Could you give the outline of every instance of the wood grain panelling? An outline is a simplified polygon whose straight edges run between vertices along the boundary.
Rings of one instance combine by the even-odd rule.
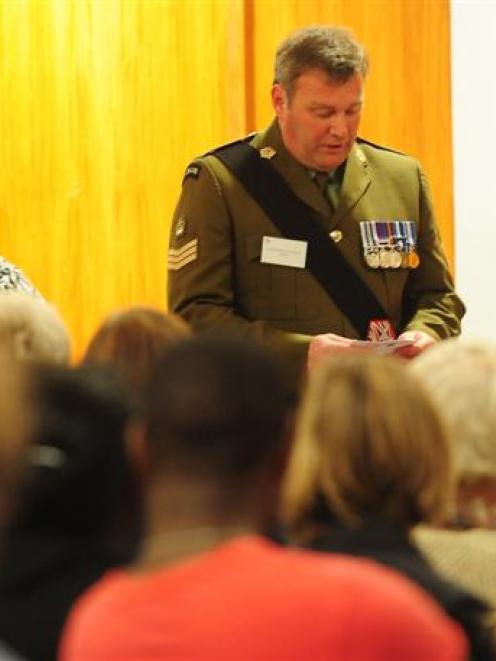
[[[372,61],[362,133],[365,137],[408,151],[421,159],[432,183],[443,235],[450,257],[452,253],[451,158],[449,84],[449,4],[443,0],[375,2],[371,0],[332,1],[167,0],[0,0],[0,254],[20,265],[42,291],[59,308],[73,335],[77,357],[104,314],[115,308],[138,302],[165,306],[165,258],[170,220],[180,187],[182,173],[190,158],[210,147],[267,124],[272,115],[269,98],[274,50],[281,38],[296,27],[319,22],[348,24],[367,45]]]
[[[115,308],[136,302],[165,306],[165,262],[170,219],[188,160],[222,140],[231,139],[245,130],[244,81],[243,5],[239,2],[96,0],[0,0],[0,254],[20,265],[46,296],[58,306],[74,337],[75,355],[79,354],[104,314]]]
[[[266,125],[272,116],[269,92],[273,74],[271,64],[277,44],[292,30],[306,25],[319,23],[343,25],[352,29],[369,53],[371,67],[366,90],[365,107],[360,134],[367,139],[407,152],[421,160],[431,184],[437,217],[448,258],[453,264],[453,220],[450,65],[450,8],[448,0],[263,0],[250,3],[249,19],[252,24],[254,61],[252,85],[256,92],[252,129]]]

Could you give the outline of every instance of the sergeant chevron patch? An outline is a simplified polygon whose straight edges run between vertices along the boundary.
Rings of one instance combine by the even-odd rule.
[[[168,254],[168,270],[173,271],[177,271],[179,270],[188,264],[196,260],[198,256],[198,239],[196,238],[181,246],[181,248],[170,248]]]

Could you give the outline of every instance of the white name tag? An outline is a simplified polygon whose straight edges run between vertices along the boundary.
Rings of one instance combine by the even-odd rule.
[[[305,268],[308,243],[306,241],[264,236],[263,238],[261,256],[260,262],[263,263],[301,268]]]

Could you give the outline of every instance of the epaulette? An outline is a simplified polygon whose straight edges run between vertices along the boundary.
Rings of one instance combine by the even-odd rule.
[[[249,142],[258,134],[256,132],[252,132],[246,136],[227,143],[223,144],[212,149],[206,152],[202,157],[214,154],[218,151],[234,145]]]
[[[221,145],[211,149],[193,159],[187,167],[184,174],[182,184],[188,178],[193,178],[198,179],[201,169],[201,164],[197,162],[207,156],[212,155],[221,150],[227,147],[251,141],[255,136],[257,132],[253,132],[244,137]]]
[[[395,153],[399,155],[406,156],[410,156],[407,154],[399,150],[392,148],[388,146],[378,144],[368,140],[358,137],[357,136],[356,143],[359,145],[364,144],[380,150]]]

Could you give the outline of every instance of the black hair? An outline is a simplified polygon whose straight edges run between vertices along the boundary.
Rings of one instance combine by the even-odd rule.
[[[174,468],[221,479],[241,479],[259,469],[280,448],[290,403],[280,364],[269,351],[244,339],[233,337],[207,335],[183,341],[173,347],[157,367],[148,400],[148,411],[146,416],[147,434],[152,460],[157,470]]]

